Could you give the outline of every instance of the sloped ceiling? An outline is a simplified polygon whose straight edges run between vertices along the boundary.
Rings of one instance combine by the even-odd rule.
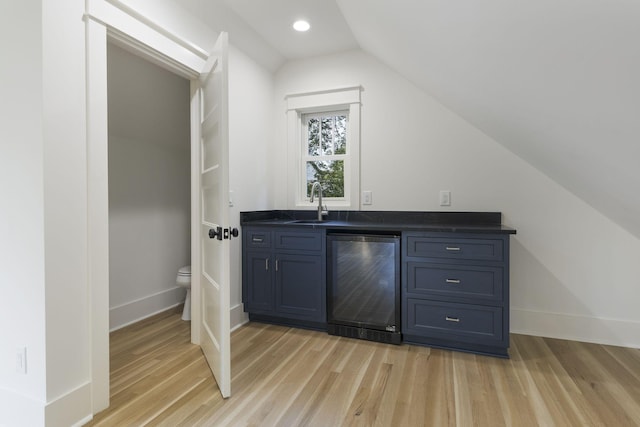
[[[638,237],[640,231],[640,2],[628,0],[547,0],[526,1],[500,0],[336,0],[361,47],[381,60],[427,91],[455,112]]]
[[[196,12],[214,28],[230,31],[232,40],[249,53],[266,56],[264,63],[273,71],[287,60],[306,56],[300,46],[303,39],[307,56],[336,52],[353,46],[362,48],[432,95],[443,104],[640,239],[640,33],[640,0],[321,0],[175,0]],[[283,27],[295,15],[311,20],[312,30],[303,36],[284,32]],[[332,42],[319,48],[321,40]]]

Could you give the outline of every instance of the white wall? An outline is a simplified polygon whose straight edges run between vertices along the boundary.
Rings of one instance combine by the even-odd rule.
[[[185,290],[176,286],[176,274],[179,268],[190,264],[190,132],[189,81],[159,67],[114,45],[108,44],[109,157],[109,226],[110,328],[115,329],[176,305],[184,300]]]
[[[0,425],[43,424],[42,402],[46,399],[45,356],[45,300],[43,150],[42,110],[43,106],[41,21],[42,9],[40,1],[4,2],[0,5],[0,48],[3,58],[3,65],[0,70],[0,184],[1,209],[0,214],[0,329]],[[27,376],[15,372],[15,348],[27,346],[29,364]]]
[[[361,190],[373,191],[373,204],[362,209],[383,210],[403,210],[502,211],[504,223],[517,229],[519,234],[511,238],[511,283],[512,331],[538,335],[640,347],[640,313],[637,309],[640,293],[639,241],[544,175],[444,107],[422,90],[412,84],[369,55],[359,50],[340,54],[286,63],[276,74],[275,109],[276,136],[272,152],[273,178],[272,190],[276,196],[276,207],[286,207],[286,135],[283,98],[286,94],[361,84],[364,88],[362,96],[361,147]],[[438,205],[438,190],[451,190],[453,205],[445,209]]]
[[[3,83],[2,110],[2,153],[1,157],[2,221],[1,267],[3,296],[0,310],[2,334],[0,345],[0,425],[68,425],[90,415],[90,346],[87,277],[87,221],[85,96],[83,0],[66,0],[55,3],[35,1],[3,3],[0,12],[2,19]],[[16,347],[27,346],[27,374],[15,373]]]
[[[43,98],[44,170],[45,240],[46,350],[47,400],[45,418],[47,425],[67,425],[90,414],[90,352],[88,272],[87,233],[87,176],[85,50],[84,40],[85,26],[81,18],[84,10],[84,0],[66,0],[54,3],[43,1]]]
[[[229,55],[229,137],[230,189],[233,193],[233,206],[230,211],[231,225],[239,228],[239,212],[274,208],[273,196],[268,185],[273,165],[269,163],[270,149],[273,145],[273,74],[231,45]],[[231,324],[232,328],[246,321],[247,317],[242,308],[242,289],[241,282],[242,276],[241,235],[231,242],[231,302],[232,311]]]

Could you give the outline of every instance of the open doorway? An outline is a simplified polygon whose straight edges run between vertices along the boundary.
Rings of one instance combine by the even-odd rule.
[[[191,276],[192,308],[191,341],[201,346],[224,397],[230,396],[230,357],[229,240],[213,242],[208,233],[212,228],[228,225],[228,75],[227,68],[228,34],[220,33],[210,54],[170,31],[158,26],[151,27],[148,22],[129,9],[114,10],[118,5],[106,6],[85,14],[87,25],[87,108],[88,240],[89,262],[88,281],[90,290],[91,330],[91,391],[92,409],[94,414],[109,406],[109,263],[108,148],[107,39],[178,75],[189,79],[191,172],[191,264],[195,273]],[[219,268],[207,271],[201,260],[215,260]],[[207,164],[213,164],[205,169],[202,152],[209,153]],[[208,289],[203,292],[201,284],[206,278]],[[212,183],[217,183],[216,191],[209,191]],[[211,151],[211,144],[221,149]]]
[[[109,329],[114,330],[184,302],[186,290],[176,285],[176,276],[179,268],[190,265],[190,193],[191,189],[190,152],[190,81],[158,66],[110,42],[107,46],[109,223]]]

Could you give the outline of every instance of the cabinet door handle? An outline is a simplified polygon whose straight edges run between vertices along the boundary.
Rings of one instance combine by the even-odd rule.
[[[275,261],[275,270],[276,272],[278,271],[278,267],[279,263],[277,258]]]
[[[460,284],[460,280],[458,279],[446,279],[446,283],[451,284]]]
[[[452,322],[456,322],[456,323],[460,322],[460,319],[455,317],[446,316],[445,319],[447,321]]]
[[[458,247],[451,247],[447,246],[446,249],[448,251],[460,251],[460,248]]]
[[[269,269],[269,258],[265,258],[265,270],[268,271]]]

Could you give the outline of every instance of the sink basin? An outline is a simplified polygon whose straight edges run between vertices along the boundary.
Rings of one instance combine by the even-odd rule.
[[[305,219],[301,220],[295,220],[290,222],[290,223],[299,224],[318,224],[322,223],[327,222],[326,220],[310,219]]]

